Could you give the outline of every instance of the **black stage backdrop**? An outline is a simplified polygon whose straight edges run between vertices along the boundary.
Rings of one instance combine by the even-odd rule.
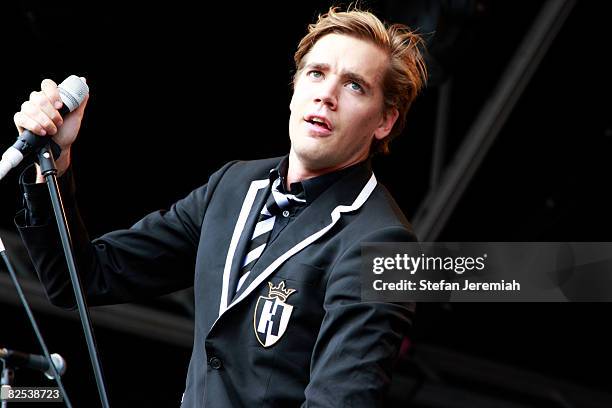
[[[92,236],[131,225],[146,213],[167,206],[207,180],[208,175],[228,160],[262,158],[287,153],[293,51],[308,25],[330,2],[293,2],[264,5],[252,4],[173,2],[63,2],[25,1],[1,6],[2,80],[0,147],[4,150],[14,139],[13,114],[44,77],[60,81],[71,72],[87,77],[92,92],[80,137],[73,150],[80,208]],[[439,241],[609,241],[612,224],[610,190],[612,131],[608,53],[611,33],[604,2],[578,2],[560,31],[441,234]],[[480,358],[602,391],[609,390],[612,336],[606,329],[610,304],[420,304],[414,335],[415,348],[422,344]],[[443,67],[454,77],[444,163],[449,162],[495,86],[543,2],[478,2],[478,15],[461,21],[461,35]],[[112,406],[177,406],[182,391],[190,349],[100,327],[96,332]],[[433,81],[410,111],[406,132],[391,145],[392,155],[375,160],[376,176],[390,189],[410,220],[428,191],[439,86]],[[76,406],[96,406],[97,395],[79,322],[41,313],[40,320],[52,351],[62,352],[70,363],[65,382]],[[39,351],[22,308],[0,301],[0,346],[35,352]],[[14,232],[13,217],[19,205],[16,171],[0,182],[0,229]],[[16,377],[20,385],[45,385],[40,375],[21,370]],[[384,15],[392,13],[393,4],[370,1],[369,6]]]

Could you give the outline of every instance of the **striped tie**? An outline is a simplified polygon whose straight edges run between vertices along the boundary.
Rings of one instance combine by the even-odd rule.
[[[302,194],[297,195],[285,194],[279,191],[280,177],[273,182],[270,195],[265,205],[261,211],[250,242],[248,249],[240,270],[240,276],[236,290],[237,294],[246,280],[253,266],[257,261],[263,252],[266,246],[273,229],[276,217],[278,214],[296,204],[303,204],[307,201],[300,197]]]

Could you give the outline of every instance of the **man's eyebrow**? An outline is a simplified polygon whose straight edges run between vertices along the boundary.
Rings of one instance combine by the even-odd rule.
[[[350,80],[358,83],[368,90],[372,89],[372,87],[368,81],[362,76],[356,73],[352,72],[345,72],[342,76]]]
[[[358,83],[368,90],[372,90],[372,85],[361,75],[357,73],[350,71],[346,71],[341,74],[343,78],[345,78]],[[304,70],[314,70],[327,71],[331,68],[328,64],[322,63],[308,63],[304,68]]]
[[[320,63],[308,63],[304,68],[304,69],[315,70],[325,71],[329,70],[329,66],[328,64]]]

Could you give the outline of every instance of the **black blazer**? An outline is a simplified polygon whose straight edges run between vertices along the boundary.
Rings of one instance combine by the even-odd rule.
[[[379,184],[368,166],[357,166],[328,188],[297,216],[265,250],[253,268],[238,297],[231,296],[238,269],[269,186],[268,173],[282,158],[254,161],[229,163],[212,175],[207,183],[173,205],[170,210],[151,213],[129,229],[114,231],[90,242],[76,209],[72,176],[64,177],[63,192],[79,269],[90,305],[125,302],[162,294],[195,285],[195,331],[193,352],[187,376],[183,407],[372,407],[380,405],[390,381],[391,369],[402,339],[410,325],[413,306],[360,301],[360,242],[414,241],[409,224],[387,190]],[[56,305],[74,307],[73,295],[54,226],[27,227],[18,213],[17,224],[49,297]]]

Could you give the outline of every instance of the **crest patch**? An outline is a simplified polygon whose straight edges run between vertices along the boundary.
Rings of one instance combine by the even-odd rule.
[[[268,296],[260,296],[255,307],[254,318],[254,329],[256,337],[260,344],[264,347],[269,347],[275,344],[282,337],[286,330],[293,310],[293,306],[286,303],[287,298],[297,290],[295,289],[285,288],[285,282],[283,281],[277,286],[273,286],[272,282],[268,282],[269,288],[269,292]]]

